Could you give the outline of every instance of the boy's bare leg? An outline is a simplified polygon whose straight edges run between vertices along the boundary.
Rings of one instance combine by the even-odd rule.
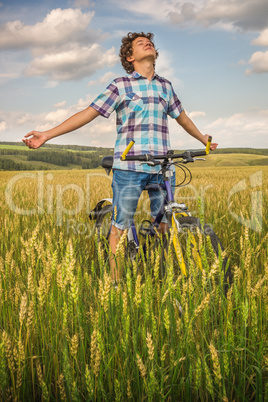
[[[165,234],[168,230],[168,224],[166,223],[161,222],[159,226],[159,231],[161,234]]]
[[[160,234],[165,234],[168,230],[168,224],[166,223],[160,222],[160,224],[158,228],[159,229],[157,229]],[[152,222],[154,222],[154,220],[152,217]]]
[[[110,261],[111,275],[111,279],[115,281],[119,281],[122,277],[122,269],[120,259],[118,255],[116,259],[115,258],[115,257],[117,246],[119,242],[120,238],[124,232],[124,230],[119,229],[112,225],[111,230],[109,241],[110,246],[112,254],[111,253]]]
[[[122,269],[121,262],[119,256],[115,259],[115,257],[117,246],[119,242],[120,238],[124,232],[124,230],[119,229],[112,225],[111,230],[109,241],[110,246],[111,250],[110,264],[111,274],[111,279],[115,281],[119,281],[122,277]],[[167,232],[168,228],[168,224],[167,223],[163,223],[161,222],[158,229],[159,233],[163,234]]]

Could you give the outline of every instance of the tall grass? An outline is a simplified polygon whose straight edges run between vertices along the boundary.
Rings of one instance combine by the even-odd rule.
[[[170,250],[166,257],[166,277],[161,280],[159,252],[149,249],[147,261],[141,257],[134,265],[124,258],[124,244],[118,250],[124,261],[125,280],[116,289],[111,280],[108,266],[96,237],[74,230],[67,230],[68,216],[64,215],[62,225],[58,226],[56,204],[48,213],[25,216],[12,212],[2,197],[0,219],[1,228],[0,289],[1,327],[0,334],[0,393],[2,400],[86,401],[95,400],[145,400],[156,401],[167,400],[233,401],[268,400],[268,293],[267,176],[268,170],[263,168],[262,207],[262,230],[257,232],[239,223],[230,215],[227,194],[238,181],[251,176],[257,169],[223,169],[214,170],[208,178],[206,169],[194,170],[194,187],[190,188],[188,196],[198,192],[199,197],[186,200],[193,210],[197,208],[202,188],[208,186],[202,212],[222,240],[229,256],[233,274],[233,283],[225,296],[221,267],[223,256],[212,258],[201,252],[203,271],[196,272],[194,265],[190,268],[189,279],[177,274]],[[37,199],[35,187],[29,180],[14,186],[14,196],[18,206],[33,208]],[[249,184],[248,189],[232,197],[232,210],[244,217],[250,217],[253,188]],[[104,186],[104,178],[96,177],[92,179],[92,207],[99,198],[110,195],[109,182]],[[71,182],[83,187],[85,181],[84,172],[75,172],[72,177],[55,173],[53,180],[62,185]],[[76,195],[66,190],[64,205],[66,209],[77,203]],[[76,225],[87,221],[86,211],[82,211],[75,216]],[[3,192],[11,177],[10,173],[1,173]],[[181,198],[187,196],[187,189],[176,194]],[[141,207],[141,219],[145,215]]]

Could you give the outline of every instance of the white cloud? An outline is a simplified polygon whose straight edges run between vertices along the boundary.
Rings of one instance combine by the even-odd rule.
[[[249,75],[253,74],[253,73],[257,74],[268,73],[268,51],[263,52],[259,51],[257,52],[256,52],[252,55],[250,61],[249,59],[249,64],[253,65],[252,66],[252,69],[250,69],[246,70],[246,74]]]
[[[115,143],[116,133],[115,113],[108,120],[100,116],[91,123],[74,132],[57,138],[52,141],[55,143],[59,143],[78,144],[92,146],[109,147],[113,147]],[[42,131],[47,130],[59,124],[75,113],[80,111],[89,106],[93,98],[92,96],[88,96],[84,99],[79,99],[77,103],[65,109],[60,109],[44,114],[35,117],[36,123],[36,129]]]
[[[0,131],[5,131],[7,128],[7,123],[5,121],[1,121],[0,124]]]
[[[260,30],[267,27],[268,2],[264,0],[247,1],[243,0],[194,0],[190,1],[170,0],[147,0],[145,3],[144,0],[132,1],[128,1],[114,0],[115,4],[120,7],[146,16],[158,21],[168,21],[175,25],[184,26],[189,26],[189,23],[207,27],[212,26],[222,29],[229,29],[233,27],[245,30]]]
[[[55,109],[56,108],[61,108],[65,106],[66,105],[66,101],[62,101],[62,102],[57,103],[53,105]]]
[[[247,69],[246,71],[246,75],[268,73],[268,51],[263,52],[259,51],[258,51],[254,53],[253,53],[248,63],[251,64],[252,69]],[[268,28],[264,30],[263,30],[258,37],[250,42],[254,45],[259,46],[268,47]]]
[[[35,122],[33,123],[36,130],[43,131],[50,129],[58,125],[71,116],[76,113],[88,107],[93,99],[93,97],[89,95],[84,99],[80,98],[77,103],[66,108],[63,108],[63,102],[58,104],[58,108],[47,113],[43,113],[38,115],[33,115]],[[56,107],[57,105],[53,105]]]
[[[39,22],[34,25],[26,25],[19,20],[6,23],[0,26],[0,48],[4,49],[38,47],[49,47],[65,43],[69,40],[73,41],[81,38],[88,27],[95,12],[83,12],[78,9],[54,9],[48,14],[42,22]]]
[[[88,145],[96,144],[101,147],[114,147],[115,143],[116,135],[116,122],[115,115],[113,115],[108,119],[100,117],[94,120],[89,126],[85,127],[84,134],[88,142]]]
[[[244,60],[242,59],[236,64],[242,66],[243,66],[247,64],[248,63]]]
[[[268,46],[268,28],[264,30],[260,33],[259,37],[253,40],[252,41],[251,43],[258,46]]]
[[[58,86],[59,84],[59,82],[55,80],[48,80],[43,86],[43,88],[54,88]]]
[[[191,119],[194,119],[200,117],[205,117],[206,115],[206,113],[202,111],[192,111],[194,112],[187,113]]]
[[[0,84],[6,82],[10,80],[15,79],[19,77],[19,73],[15,73],[7,72],[5,73],[0,73]]]
[[[64,109],[60,108],[45,115],[44,119],[52,126],[55,126],[66,120],[70,116],[67,109]]]
[[[178,4],[179,10],[175,11],[175,10],[169,15],[172,23],[177,24],[188,22],[193,22],[206,27],[220,23],[227,24],[228,27],[230,23],[234,27],[247,31],[248,30],[257,30],[265,28],[267,24],[268,4],[266,0],[245,1],[243,0],[225,0],[224,2],[221,0],[207,0],[202,2],[200,1],[191,3],[187,2]]]
[[[258,113],[261,115],[266,116],[268,117],[268,109],[266,110],[262,110]]]
[[[22,126],[28,123],[28,122],[32,122],[32,115],[29,114],[29,113],[21,115],[21,113],[18,113],[17,116],[16,120],[16,124],[19,126]]]
[[[162,21],[167,19],[168,13],[173,10],[176,6],[177,0],[145,0],[147,1],[141,0],[131,1],[113,0],[113,2],[118,8],[125,9],[130,12],[138,14],[147,16],[154,20],[158,21]]]
[[[87,85],[87,86],[91,86],[101,84],[109,84],[112,80],[116,78],[115,74],[112,72],[108,71],[102,76],[98,79],[94,81],[90,81]]]
[[[267,138],[268,116],[268,109],[262,110],[251,110],[241,113],[237,113],[228,117],[218,117],[215,121],[209,122],[207,116],[200,116],[202,119],[198,120],[199,116],[194,116],[193,115],[197,112],[190,112],[189,114],[194,121],[201,132],[212,135],[213,141],[214,142],[218,143],[220,148],[229,147],[242,147],[263,148],[267,148],[268,144]],[[175,121],[171,120],[169,125],[170,129],[171,143],[172,148],[185,149],[193,148],[194,149],[202,148],[202,145],[198,141],[187,134]]]
[[[27,66],[21,69],[22,74],[29,76],[47,76],[48,81],[44,87],[51,88],[57,86],[60,81],[77,80],[93,74],[98,70],[107,67],[111,67],[119,60],[113,47],[109,49],[105,49],[100,46],[99,42],[103,40],[106,36],[98,30],[93,30],[89,28],[94,12],[83,12],[79,9],[69,9],[54,9],[40,22],[33,25],[26,25],[19,20],[0,25],[0,49],[4,50],[17,49],[29,49],[32,57]],[[7,76],[5,82],[11,77]]]
[[[220,143],[220,147],[267,147],[267,138],[268,116],[267,110],[257,110],[253,111],[248,111],[243,113],[235,114],[226,118],[220,118],[205,127],[206,132],[211,133],[212,136],[215,135],[215,139]]]
[[[177,87],[182,85],[181,81],[177,78],[176,74],[173,67],[170,66],[174,65],[172,54],[171,54],[165,50],[160,49],[162,50],[159,52],[159,56],[156,61],[156,70],[157,74],[164,77],[172,82],[173,86],[177,88]]]
[[[111,67],[116,64],[118,58],[113,47],[105,52],[99,44],[94,44],[90,46],[84,46],[82,47],[78,44],[73,44],[69,50],[65,50],[61,52],[45,54],[44,55],[33,60],[24,71],[25,76],[37,76],[48,75],[53,81],[74,80],[82,78],[91,75],[100,69],[107,66]]]
[[[192,22],[206,27],[220,23],[227,24],[228,27],[230,23],[234,27],[244,30],[257,30],[265,28],[267,25],[268,4],[266,0],[245,1],[243,0],[225,0],[224,2],[221,0],[205,0],[207,1],[187,2],[177,2],[177,10],[175,9],[169,14],[170,20],[174,25]]]

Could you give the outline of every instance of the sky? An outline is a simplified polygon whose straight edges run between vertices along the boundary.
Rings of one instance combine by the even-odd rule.
[[[171,81],[175,91],[185,110],[202,133],[210,134],[220,147],[243,147],[268,148],[268,4],[267,0],[169,0],[70,0],[66,1],[46,0],[39,2],[31,0],[0,0],[0,141],[19,141],[31,130],[47,130],[59,124],[73,114],[89,106],[96,96],[101,93],[114,78],[126,75],[120,63],[118,55],[122,37],[131,31],[140,32],[153,32],[155,44],[160,56],[156,62],[156,72]],[[115,112],[107,119],[100,116],[93,122],[74,132],[53,139],[50,143],[113,147],[116,139]],[[175,149],[195,149],[203,146],[191,137],[173,120],[169,119],[171,146]]]

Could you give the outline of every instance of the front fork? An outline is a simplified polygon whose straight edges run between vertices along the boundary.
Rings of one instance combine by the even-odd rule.
[[[172,226],[172,223],[175,217],[191,216],[191,214],[188,210],[188,209],[184,203],[179,204],[175,202],[169,202],[165,207],[165,212],[167,219],[169,228],[173,227]],[[181,231],[179,225],[178,221],[177,223],[177,229],[179,232]]]
[[[134,260],[137,254],[139,247],[139,243],[134,221],[128,231],[127,238],[128,236],[128,244],[130,259],[133,260]]]
[[[187,276],[186,266],[181,247],[178,236],[178,233],[181,233],[183,231],[179,223],[178,218],[185,216],[190,216],[190,212],[187,212],[187,208],[185,204],[179,204],[175,202],[170,202],[165,208],[165,212],[167,217],[169,228],[171,228],[171,232],[172,240],[176,256],[181,270],[183,275]]]

